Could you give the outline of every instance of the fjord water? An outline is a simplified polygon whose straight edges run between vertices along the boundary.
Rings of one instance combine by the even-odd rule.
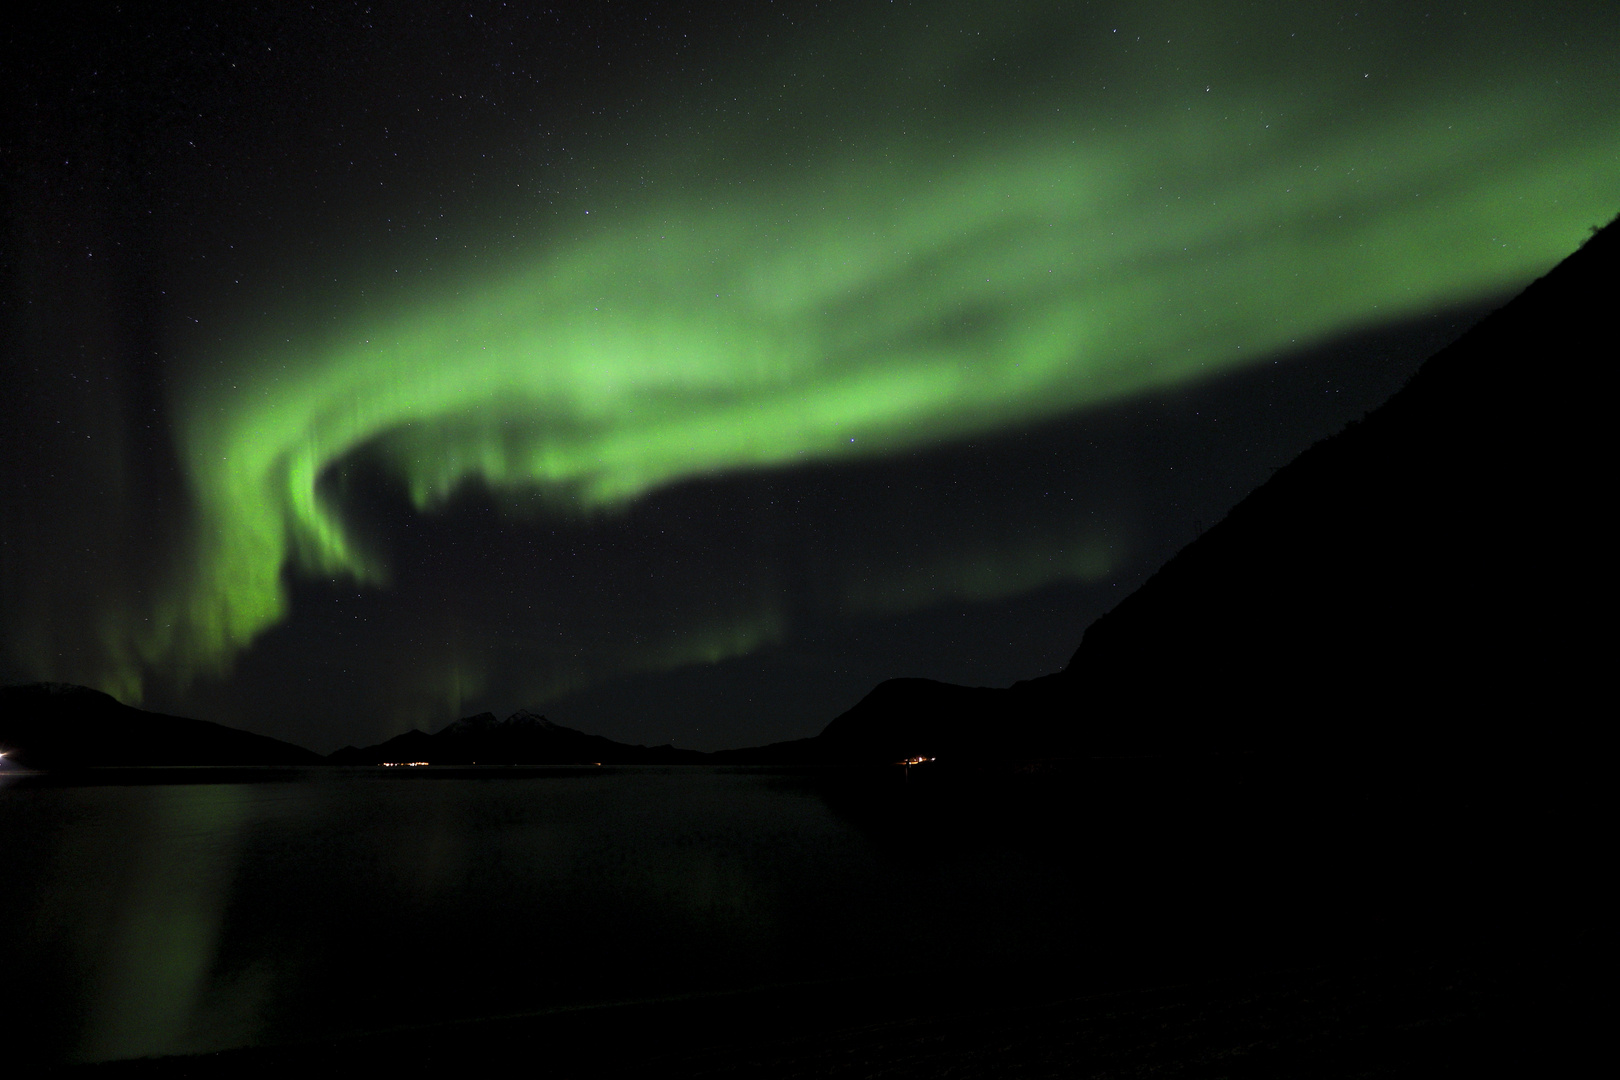
[[[889,975],[957,980],[969,994],[1020,984],[1038,993],[1073,993],[1176,967],[1279,962],[1362,945],[1469,935],[1494,918],[1504,839],[1466,798],[1425,803],[1419,786],[1348,787],[1296,769],[1287,778],[1207,765],[1132,767],[1115,762],[1081,772],[930,782],[929,774],[776,772],[744,769],[534,770],[522,778],[340,768],[272,773],[257,782],[0,787],[0,961],[10,1057],[45,1064],[304,1042],[474,1018],[824,981],[831,996],[850,980]]]
[[[832,976],[1045,950],[1054,926],[1041,898],[1058,895],[1056,863],[1016,846],[913,857],[874,839],[791,776],[696,769],[568,773],[502,780],[397,778],[365,770],[262,783],[15,787],[0,792],[0,844],[8,865],[0,887],[7,1008],[13,1051],[44,1061],[112,1059],[311,1039],[396,1026]]]

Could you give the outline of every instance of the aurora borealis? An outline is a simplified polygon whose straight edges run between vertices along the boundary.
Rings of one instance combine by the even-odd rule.
[[[1085,623],[1180,542],[1192,517],[1223,512],[1277,460],[1202,477],[1195,491],[1111,462],[1133,410],[1168,401],[1212,403],[1264,367],[1406,326],[1367,385],[1408,372],[1442,330],[1423,321],[1504,295],[1552,265],[1620,207],[1620,12],[1614,5],[1029,3],[778,7],[729,19],[656,6],[527,15],[484,4],[389,22],[353,12],[307,22],[173,23],[150,35],[110,20],[63,74],[28,84],[11,186],[8,412],[4,600],[6,678],[75,681],[327,748],[473,710],[573,702],[606,734],[695,745],[788,737],[836,713],[869,673],[830,641],[880,667],[918,659],[869,647],[938,614],[967,656],[1011,619],[1042,636],[1044,655],[885,673],[976,679],[1028,677],[1067,657]],[[662,726],[639,715],[721,663],[708,695],[761,681],[734,666],[770,654],[771,672],[802,670],[803,714],[782,719],[738,690],[723,734]],[[1168,462],[1236,461],[1254,444],[1290,454],[1377,400],[1204,446],[1200,419],[1153,429]],[[111,70],[103,106],[81,88]],[[1040,594],[1046,621],[1011,614]]]

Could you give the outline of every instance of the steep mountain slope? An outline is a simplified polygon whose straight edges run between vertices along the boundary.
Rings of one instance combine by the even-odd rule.
[[[1372,752],[1513,753],[1535,747],[1557,752],[1586,739],[1582,720],[1603,693],[1594,625],[1612,590],[1596,549],[1608,460],[1598,381],[1617,356],[1613,310],[1620,288],[1620,225],[1618,221],[1422,367],[1405,388],[1364,420],[1303,453],[1089,630],[1063,673],[1021,691],[1074,727],[1081,743],[1163,749],[1285,748]]]

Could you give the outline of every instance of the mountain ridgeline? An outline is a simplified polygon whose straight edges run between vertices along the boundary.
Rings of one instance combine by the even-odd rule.
[[[461,719],[432,734],[413,729],[370,748],[345,747],[333,753],[328,760],[338,765],[374,765],[420,763],[469,766],[516,765],[665,765],[703,763],[708,755],[671,746],[650,747],[625,744],[555,724],[541,715],[521,710],[501,722],[491,712]]]
[[[428,762],[458,765],[687,764],[864,765],[921,757],[980,763],[1123,754],[1280,753],[1356,758],[1578,755],[1595,744],[1592,702],[1605,700],[1596,624],[1609,609],[1611,575],[1599,567],[1600,514],[1608,488],[1601,379],[1619,355],[1614,311],[1620,291],[1620,218],[1426,364],[1388,402],[1290,462],[1089,629],[1064,670],[1000,690],[902,678],[882,683],[814,738],[713,754],[624,744],[561,727],[533,713],[470,716],[432,734],[412,730],[369,749],[346,747],[326,759],[289,744],[203,722],[142,712],[86,688],[46,684],[0,690],[0,748],[13,763],[37,767]]]
[[[115,766],[295,766],[321,764],[323,757],[293,744],[206,721],[166,715],[133,708],[100,691],[68,684],[45,683],[0,688],[0,748],[6,764],[41,770]]]

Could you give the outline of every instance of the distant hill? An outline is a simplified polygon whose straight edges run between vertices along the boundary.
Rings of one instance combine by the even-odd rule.
[[[1600,518],[1610,500],[1607,378],[1620,352],[1615,313],[1620,290],[1619,218],[1537,282],[1427,362],[1390,401],[1289,463],[1088,630],[1065,670],[1003,690],[961,687],[924,680],[887,681],[813,739],[715,755],[730,762],[881,762],[919,755],[979,760],[1098,753],[1299,752],[1353,757],[1413,755],[1467,757],[1573,752],[1595,745],[1593,703],[1609,699],[1601,630],[1613,598]]]
[[[1008,691],[981,687],[964,687],[926,679],[902,678],[883,681],[850,709],[833,720],[819,736],[753,748],[720,751],[710,756],[716,764],[776,764],[781,765],[894,763],[916,755],[941,756],[957,760],[967,757],[1042,757],[1050,753],[1052,740],[1041,723],[1008,721]]]
[[[670,765],[708,762],[708,754],[668,746],[652,747],[629,745],[557,725],[539,715],[521,710],[502,722],[489,712],[459,720],[433,735],[413,730],[368,748],[346,747],[327,757],[286,742],[203,721],[148,712],[122,704],[103,692],[71,684],[46,683],[0,688],[0,749],[7,764],[33,769],[58,770],[98,767],[164,766],[379,765],[388,762],[426,762],[450,765]]]
[[[521,710],[501,722],[491,712],[458,720],[433,735],[414,729],[369,748],[346,747],[333,753],[327,760],[338,765],[374,765],[403,762],[425,762],[437,765],[534,765],[625,764],[656,765],[704,763],[709,755],[670,746],[650,747],[625,744],[554,724],[543,716]]]
[[[322,757],[297,745],[208,722],[143,711],[121,703],[103,692],[70,684],[44,683],[0,688],[0,751],[6,751],[5,762],[33,769],[65,769],[113,766],[217,765],[305,765],[322,763]]]

